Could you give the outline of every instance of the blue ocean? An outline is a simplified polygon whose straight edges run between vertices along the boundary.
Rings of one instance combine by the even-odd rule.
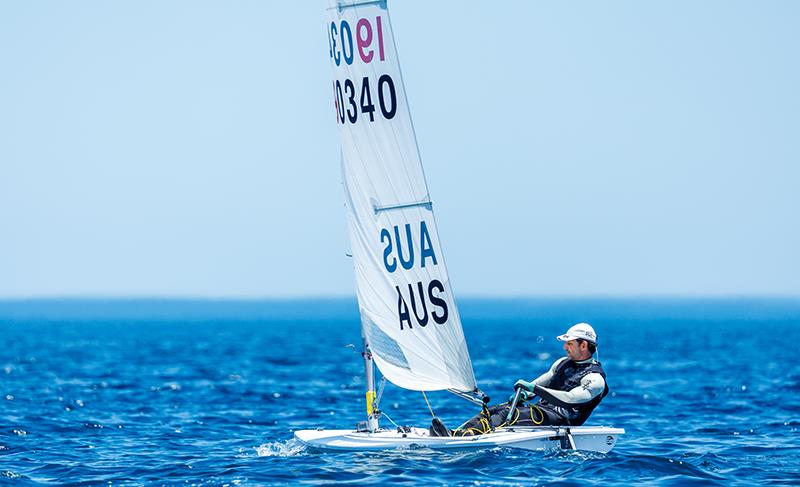
[[[610,454],[556,451],[531,452],[498,448],[481,451],[447,452],[418,449],[363,453],[334,453],[310,450],[293,439],[293,430],[321,427],[348,428],[364,418],[364,385],[357,304],[354,299],[278,301],[44,300],[0,301],[0,481],[20,485],[79,483],[113,485],[138,484],[225,485],[303,484],[546,485],[800,485],[800,363],[796,355],[800,338],[800,299],[530,299],[508,300],[463,299],[458,303],[479,386],[499,402],[505,400],[517,379],[537,377],[563,352],[555,337],[576,321],[589,321],[599,333],[599,352],[612,390],[588,422],[627,429]],[[430,413],[421,394],[387,385],[380,407],[398,424],[429,425]],[[477,413],[476,407],[446,392],[428,393],[432,408],[451,427]]]

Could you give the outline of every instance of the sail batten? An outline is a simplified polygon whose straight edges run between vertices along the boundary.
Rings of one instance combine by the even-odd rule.
[[[386,2],[329,1],[327,30],[333,74],[333,104],[340,131],[342,173],[358,300],[362,319],[362,334],[368,344],[376,364],[387,379],[400,387],[417,390],[473,390],[476,386],[473,370],[445,264],[432,204],[411,119]]]

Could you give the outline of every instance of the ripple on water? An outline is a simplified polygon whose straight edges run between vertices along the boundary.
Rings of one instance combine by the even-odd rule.
[[[271,442],[254,447],[258,457],[288,457],[300,455],[306,451],[305,445],[297,439],[292,438],[288,440]]]

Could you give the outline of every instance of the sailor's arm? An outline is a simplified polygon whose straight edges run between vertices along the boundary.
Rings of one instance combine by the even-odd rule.
[[[561,363],[567,359],[566,357],[562,357],[554,362],[549,370],[532,381],[534,385],[544,386],[548,385],[554,374],[556,370]]]
[[[515,389],[520,387],[529,392],[533,393],[535,385],[545,386],[549,384],[556,370],[561,363],[568,358],[562,357],[554,362],[549,370],[532,381],[528,382],[524,380],[518,380],[515,384]],[[533,397],[532,395],[525,395],[522,399],[527,400],[531,399],[527,396]]]
[[[547,388],[537,384],[534,388],[534,393],[543,399],[557,406],[566,407],[573,407],[588,402],[603,393],[605,386],[605,381],[600,373],[590,373],[582,378],[580,385],[568,391],[561,391]]]

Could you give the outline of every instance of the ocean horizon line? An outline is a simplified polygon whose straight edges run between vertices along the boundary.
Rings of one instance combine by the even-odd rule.
[[[115,302],[138,301],[165,302],[276,302],[318,301],[357,301],[357,296],[353,294],[267,295],[259,296],[193,295],[121,294],[117,295],[67,294],[54,294],[52,295],[0,296],[0,303],[25,302],[37,301],[42,302],[66,301],[81,302]],[[664,293],[616,294],[511,294],[507,295],[493,294],[463,294],[455,296],[456,301],[581,301],[603,300],[624,301],[725,301],[737,300],[790,301],[800,301],[800,294],[720,293],[696,294]]]
[[[0,298],[0,322],[57,321],[172,321],[176,322],[241,321],[317,322],[328,321],[359,321],[359,307],[355,296],[322,296],[324,297],[235,299],[229,298],[122,297],[78,297],[10,299]],[[561,322],[661,319],[694,321],[741,320],[789,320],[800,324],[800,296],[711,296],[697,297],[655,296],[635,297],[628,296],[604,297],[600,296],[578,297],[574,296],[488,297],[465,296],[455,300],[463,321],[553,320]]]

